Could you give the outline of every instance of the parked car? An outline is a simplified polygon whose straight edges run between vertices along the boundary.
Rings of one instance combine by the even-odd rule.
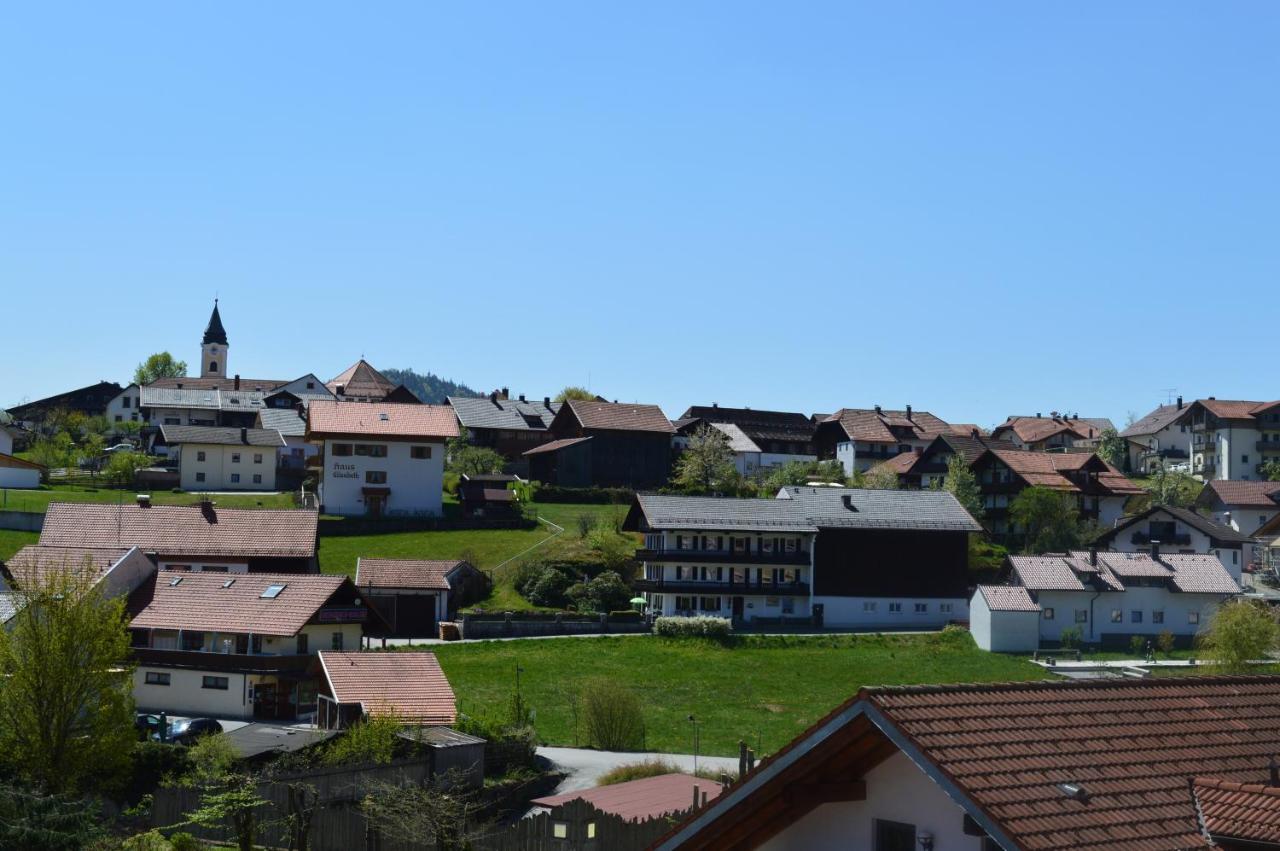
[[[168,740],[176,744],[190,745],[203,736],[223,732],[223,728],[217,720],[210,718],[193,718],[175,722],[169,726]]]
[[[158,739],[160,731],[164,728],[165,723],[159,715],[148,713],[138,713],[135,718],[135,728],[137,732],[139,741],[144,741],[148,739]]]
[[[106,448],[102,451],[109,454],[119,452],[131,452],[135,450],[135,447],[129,443],[120,443]]]

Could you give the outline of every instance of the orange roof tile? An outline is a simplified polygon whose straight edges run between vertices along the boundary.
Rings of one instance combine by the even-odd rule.
[[[616,403],[578,400],[569,400],[566,405],[584,429],[644,431],[675,433],[675,429],[660,407],[655,405]]]
[[[356,586],[375,588],[411,588],[433,590],[448,590],[450,586],[446,575],[467,562],[459,560],[422,560],[357,558]]]
[[[684,812],[691,808],[694,787],[710,802],[720,796],[724,789],[718,782],[681,773],[671,773],[556,795],[533,799],[530,803],[537,806],[553,808],[574,800],[584,800],[600,811],[615,815],[627,821],[641,821]]]
[[[135,628],[169,629],[290,636],[297,634],[344,584],[351,581],[344,576],[311,574],[273,574],[259,573],[237,574],[213,572],[161,571],[156,574],[154,592],[150,602],[134,617],[131,626]],[[274,597],[264,597],[263,593],[273,585],[285,586]]]
[[[458,436],[457,416],[451,407],[442,405],[314,400],[308,408],[307,436],[320,438],[348,436],[417,439],[444,439]]]
[[[458,719],[454,693],[434,654],[429,652],[350,652],[320,651],[320,659],[333,696],[338,703],[360,703],[365,713],[372,716],[390,714],[400,721],[424,724],[452,724]]]

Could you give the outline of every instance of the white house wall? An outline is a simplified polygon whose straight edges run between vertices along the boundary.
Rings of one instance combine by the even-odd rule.
[[[921,771],[902,752],[898,752],[866,774],[866,801],[821,804],[760,846],[767,851],[816,851],[875,848],[875,821],[879,819],[915,825],[917,838],[928,832],[934,837],[934,848],[947,851],[981,851],[984,838],[966,835],[964,831],[964,811],[934,781]]]
[[[275,491],[277,456],[275,447],[261,446],[194,444],[183,444],[179,450],[180,484],[185,491],[221,491],[228,490]],[[240,475],[240,482],[231,481],[232,474]],[[254,482],[254,475],[261,476],[261,482]],[[204,481],[196,480],[199,473],[204,475]],[[197,460],[203,451],[205,460]],[[238,455],[239,463],[233,460]]]
[[[897,630],[937,629],[953,621],[969,620],[969,602],[963,598],[905,598],[814,596],[811,603],[824,605],[823,624],[828,627]],[[900,604],[901,612],[890,612],[890,603]],[[917,612],[916,605],[922,605],[925,611]],[[873,604],[874,610],[868,610],[868,604]]]
[[[134,673],[134,696],[138,709],[179,715],[239,718],[252,716],[253,705],[248,699],[248,685],[245,674],[151,666],[139,666]],[[203,688],[203,676],[227,677],[229,687],[225,690]],[[148,671],[169,674],[170,685],[146,684],[146,675]]]
[[[1107,635],[1148,635],[1154,637],[1167,630],[1176,635],[1193,635],[1205,626],[1224,598],[1224,595],[1192,594],[1169,591],[1165,588],[1147,587],[1131,587],[1122,592],[1104,592],[1095,596],[1095,592],[1045,591],[1036,592],[1035,597],[1042,610],[1053,609],[1053,619],[1040,618],[1040,638],[1047,641],[1059,641],[1063,628],[1080,626],[1085,641],[1098,641]],[[1093,606],[1087,623],[1076,623],[1073,616],[1076,609],[1090,610],[1090,600]],[[1157,610],[1165,612],[1162,624],[1153,622],[1152,613]],[[1122,614],[1121,622],[1111,623],[1111,612],[1118,608]],[[1142,612],[1142,623],[1133,623],[1132,614],[1136,610]],[[1188,616],[1191,611],[1198,614],[1198,622],[1192,623]]]
[[[38,488],[40,483],[40,470],[24,467],[14,467],[0,466],[0,488],[17,489],[31,489]]]
[[[389,441],[385,439],[369,438],[362,439],[326,440],[321,499],[326,513],[344,515],[364,515],[366,511],[362,490],[366,487],[390,488],[383,513],[387,516],[441,515],[442,509],[442,482],[445,448],[443,442],[426,440],[414,441]],[[333,450],[334,443],[351,444],[377,444],[387,446],[387,456],[383,458],[357,455],[335,456]],[[386,483],[370,484],[365,481],[367,471],[382,471],[386,473]],[[430,446],[430,457],[425,459],[410,458],[411,446]]]

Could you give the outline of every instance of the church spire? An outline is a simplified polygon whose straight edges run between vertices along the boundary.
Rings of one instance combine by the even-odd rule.
[[[228,345],[226,333],[221,320],[218,308],[217,298],[215,302],[209,323],[204,333],[202,344],[206,344],[216,343],[224,346]]]

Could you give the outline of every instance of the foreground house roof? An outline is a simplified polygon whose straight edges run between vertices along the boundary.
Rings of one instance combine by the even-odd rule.
[[[543,431],[548,428],[563,403],[556,402],[498,398],[494,396],[477,398],[453,396],[448,397],[448,404],[453,407],[458,419],[465,428],[498,429],[516,431]]]
[[[431,590],[449,590],[451,586],[447,574],[469,563],[462,560],[427,560],[362,558],[357,559],[356,585],[365,588],[401,588]]]
[[[217,572],[160,571],[156,575],[152,599],[133,619],[130,627],[139,628],[261,634],[277,636],[293,636],[303,628],[349,579],[345,576],[313,574],[233,574]],[[273,596],[267,589],[280,588]]]
[[[989,610],[993,611],[1024,612],[1040,612],[1041,608],[1030,595],[1027,589],[1019,586],[1006,586],[978,585],[976,590],[981,595]]]
[[[537,455],[556,452],[567,447],[588,441],[592,439],[590,436],[584,437],[559,439],[547,442],[522,453],[523,456]]]
[[[457,719],[456,701],[453,691],[434,654],[429,652],[354,652],[320,651],[319,656],[334,699],[339,703],[361,705],[364,713],[371,716],[390,715],[403,722],[422,724],[453,724]]]
[[[821,799],[807,790],[835,785],[852,786],[873,768],[900,750],[1002,847],[1010,849],[1174,849],[1214,847],[1201,828],[1193,778],[1207,777],[1231,783],[1256,784],[1268,779],[1268,762],[1280,749],[1280,677],[1189,677],[864,689],[760,765],[708,807],[692,815],[656,845],[660,848],[756,847],[811,811]]]
[[[86,547],[137,547],[146,552],[193,557],[241,558],[312,558],[316,551],[318,513],[307,510],[218,508],[215,504],[141,506],[135,503],[117,505],[55,502],[49,504],[39,542],[43,546]]]
[[[1202,828],[1212,839],[1221,843],[1237,842],[1265,844],[1269,847],[1280,844],[1280,786],[1260,783],[1242,783],[1213,778],[1195,778],[1192,782],[1192,792],[1200,813]],[[1269,782],[1274,783],[1277,778],[1273,774]]]
[[[643,525],[653,529],[705,529],[812,532],[822,528],[852,528],[981,531],[981,527],[950,494],[944,491],[897,491],[798,486],[784,488],[775,499],[746,499],[648,494],[637,494],[623,528],[638,530]]]
[[[988,447],[987,452],[999,460],[1029,486],[1037,486],[1068,492],[1081,492],[1081,487],[1070,476],[1083,472],[1095,473],[1098,486],[1108,494],[1125,496],[1138,495],[1146,492],[1143,488],[1127,478],[1119,470],[1103,461],[1093,452],[1050,452],[1001,448]]]
[[[144,408],[167,408],[227,411],[257,411],[265,408],[265,391],[242,388],[238,390],[228,387],[162,387],[152,384],[140,388],[139,405]]]
[[[212,445],[234,445],[258,447],[284,447],[285,443],[280,431],[273,429],[201,426],[161,425],[161,433],[163,442],[170,445],[189,444]]]
[[[691,808],[694,788],[709,801],[718,797],[725,790],[718,782],[682,773],[672,773],[533,799],[531,805],[549,808],[557,807],[574,800],[586,801],[599,810],[619,817],[627,821],[643,821],[668,815],[682,813]]]
[[[266,408],[258,413],[258,425],[262,428],[276,430],[283,436],[303,437],[306,430],[306,422],[296,410],[290,409]],[[316,398],[328,398],[326,397],[312,397]]]
[[[404,403],[335,401],[315,400],[308,407],[308,437],[372,437],[414,439],[444,439],[458,436],[458,423],[453,409],[448,406]]]

